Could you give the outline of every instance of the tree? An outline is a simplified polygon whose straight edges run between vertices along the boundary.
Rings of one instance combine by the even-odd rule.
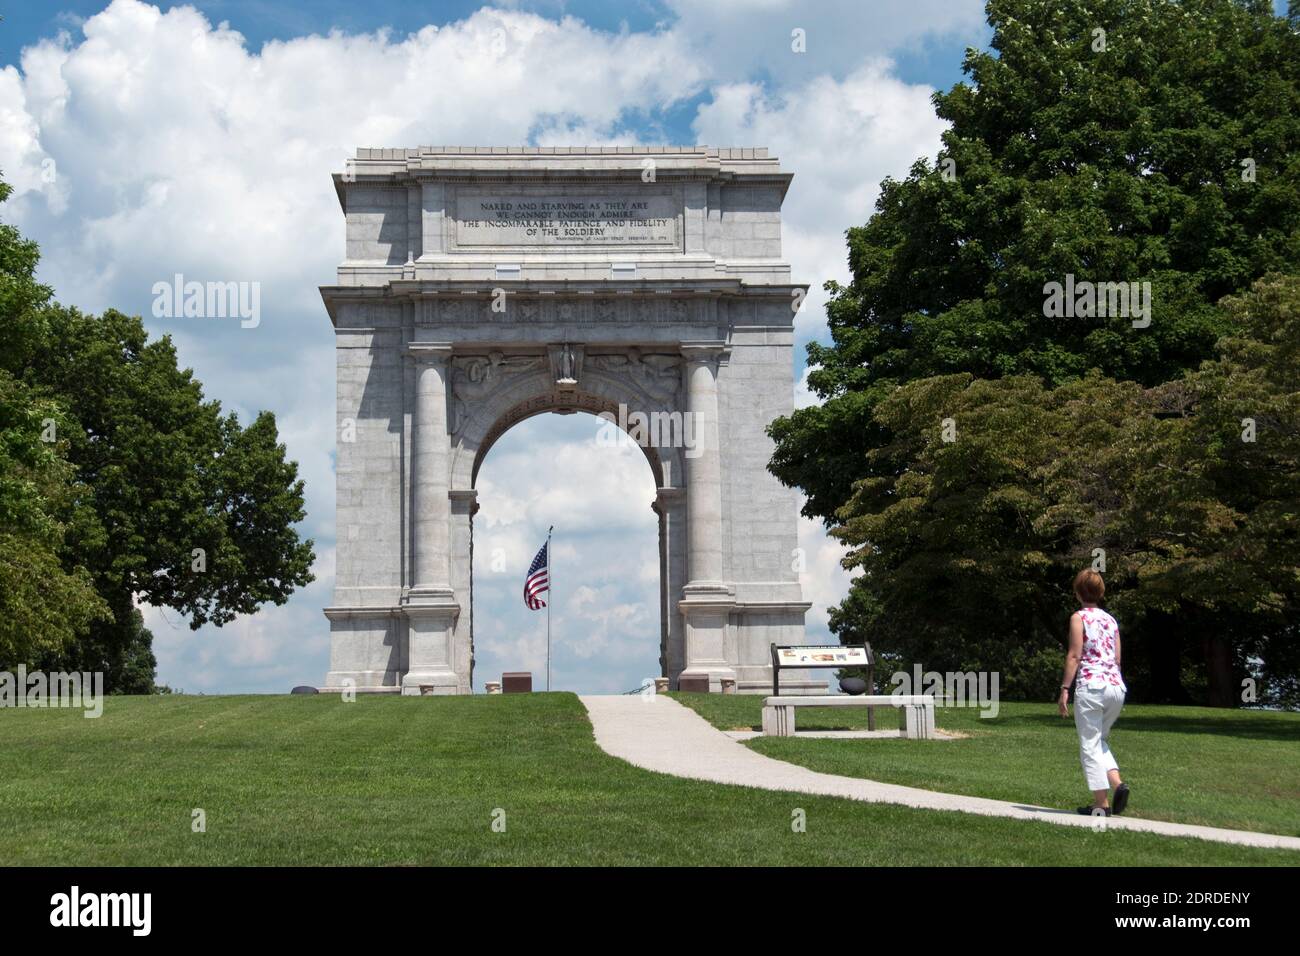
[[[922,655],[928,665],[997,661],[1015,694],[1044,684],[1069,604],[1068,578],[1109,541],[1112,581],[1129,613],[1130,663],[1149,698],[1183,700],[1204,690],[1218,703],[1265,643],[1274,661],[1286,657],[1280,629],[1265,619],[1286,589],[1252,590],[1250,600],[1173,600],[1176,589],[1190,586],[1185,535],[1223,572],[1227,543],[1191,522],[1230,525],[1241,514],[1257,515],[1234,541],[1240,551],[1283,492],[1273,480],[1244,511],[1218,488],[1229,474],[1204,457],[1212,405],[1194,415],[1178,413],[1177,389],[1208,389],[1208,380],[1185,377],[1242,335],[1242,315],[1216,304],[1269,272],[1296,272],[1300,249],[1300,12],[1276,18],[1263,0],[991,0],[992,52],[967,52],[968,81],[934,97],[937,114],[951,124],[934,165],[920,159],[903,181],[885,180],[872,220],[848,232],[850,285],[828,284],[831,345],[809,345],[810,385],[823,402],[772,423],[774,475],[808,495],[804,513],[821,518],[855,548],[848,563],[865,571],[831,620],[838,634],[874,635],[882,652]],[[1054,315],[1045,294],[1051,283],[1150,283],[1149,313]],[[1172,466],[1202,477],[1183,513],[1164,511]],[[935,444],[942,419],[953,418],[963,439],[947,448]],[[1256,553],[1286,557],[1274,539]],[[1065,464],[1087,467],[1093,479],[1081,481]],[[1233,452],[1236,466],[1262,464]],[[1189,651],[1202,657],[1189,675]]]
[[[84,567],[65,568],[61,558],[66,528],[58,516],[72,506],[78,492],[71,467],[63,456],[67,444],[56,439],[65,416],[54,402],[36,400],[24,386],[0,370],[0,661],[30,661],[43,654],[58,652],[76,640],[95,620],[105,618],[108,608],[96,592],[90,576]]]
[[[1204,658],[1208,703],[1228,707],[1240,702],[1242,681],[1252,675],[1261,681],[1263,701],[1300,706],[1300,651],[1294,620],[1300,605],[1300,276],[1272,276],[1224,303],[1235,331],[1219,344],[1219,358],[1181,380],[1153,390],[1159,405],[1170,415],[1160,441],[1132,449],[1143,463],[1134,469],[1135,493],[1114,524],[1117,540],[1134,555],[1133,584],[1123,598],[1139,615],[1155,612],[1174,616]]]
[[[1137,386],[1115,395],[1113,382],[1097,376],[1052,391],[1031,375],[984,381],[967,373],[923,379],[897,388],[875,408],[875,419],[892,440],[868,453],[871,476],[858,482],[833,534],[851,547],[845,565],[862,571],[851,591],[866,593],[842,605],[834,621],[842,635],[846,627],[904,662],[922,661],[928,669],[1001,672],[1003,692],[1011,697],[1043,697],[1055,682],[1060,663],[1060,637],[1069,609],[1061,582],[1062,566],[1081,545],[1075,528],[1084,516],[1071,489],[1077,457],[1064,450],[1092,407],[1101,406],[1107,413],[1086,426],[1112,436],[1136,398]]]
[[[1220,342],[1221,357],[1171,383],[1149,388],[1092,374],[1053,388],[1028,375],[989,380],[964,374],[926,378],[898,387],[873,412],[892,440],[868,454],[871,477],[859,481],[833,533],[851,547],[846,564],[864,571],[831,621],[845,641],[871,640],[902,660],[921,660],[934,669],[1000,671],[1008,696],[1049,697],[1059,673],[1073,572],[1100,561],[1123,629],[1126,673],[1136,698],[1179,698],[1184,654],[1201,653],[1206,702],[1225,707],[1239,702],[1242,679],[1256,675],[1269,703],[1297,702],[1294,615],[1300,603],[1300,304],[1300,277],[1271,277],[1225,305],[1238,332]]]
[[[969,51],[963,68],[971,79],[933,97],[938,115],[951,123],[935,165],[920,159],[904,181],[885,180],[871,221],[847,232],[852,284],[828,283],[831,345],[809,344],[810,386],[824,401],[773,423],[773,474],[808,494],[805,513],[831,522],[863,471],[866,452],[889,441],[871,412],[897,384],[925,377],[965,372],[983,378],[1032,373],[1055,385],[1095,369],[1115,378],[1154,386],[1211,357],[1215,341],[1229,329],[1213,303],[1271,270],[1294,270],[1300,259],[1300,35],[1266,3],[1225,0],[990,0],[993,52]],[[1091,282],[1151,282],[1150,327],[1134,329],[1130,317],[1046,318],[1043,286],[1068,275]]]
[[[50,290],[33,282],[38,250],[6,226],[0,244],[0,371],[14,378],[29,400],[62,409],[67,419],[60,435],[77,489],[60,510],[62,565],[79,580],[90,579],[108,615],[92,621],[69,617],[64,624],[79,634],[75,642],[44,647],[39,662],[49,669],[103,670],[110,690],[149,691],[153,686],[152,640],[137,611],[137,602],[169,607],[189,616],[192,629],[209,622],[221,625],[268,602],[283,604],[294,589],[312,581],[313,542],[300,540],[294,525],[303,519],[303,484],[278,437],[274,416],[264,411],[245,427],[215,401],[207,400],[190,370],[180,368],[169,336],[150,341],[139,318],[111,310],[95,317],[49,302]],[[0,664],[23,660],[16,650]]]

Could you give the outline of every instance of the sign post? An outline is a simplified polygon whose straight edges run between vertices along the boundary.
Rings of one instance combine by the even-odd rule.
[[[874,658],[869,643],[858,645],[805,645],[779,646],[774,643],[770,644],[773,670],[773,696],[780,696],[780,672],[782,668],[795,669],[865,667],[867,674],[867,694],[873,694],[875,690],[874,679]],[[868,706],[868,730],[875,730],[874,707]]]

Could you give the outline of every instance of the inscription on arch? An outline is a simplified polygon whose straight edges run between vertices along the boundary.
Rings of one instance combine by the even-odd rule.
[[[554,191],[527,187],[492,191],[462,190],[457,197],[454,226],[457,247],[548,247],[583,246],[674,247],[680,244],[678,225],[682,209],[679,199],[667,191],[624,187],[616,189]]]

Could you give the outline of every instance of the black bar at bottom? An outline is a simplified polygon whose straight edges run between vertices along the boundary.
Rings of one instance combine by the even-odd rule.
[[[138,939],[132,927],[53,926],[60,895],[68,898],[74,885],[82,901],[91,894],[149,894],[149,938],[166,942],[249,943],[339,944],[351,941],[385,944],[452,931],[494,948],[512,932],[540,934],[582,914],[605,914],[596,922],[625,936],[666,906],[715,891],[719,875],[706,870],[612,868],[550,869],[544,875],[524,868],[436,870],[336,868],[0,869],[0,888],[5,898],[5,943],[78,934],[87,941]],[[1041,914],[1050,911],[1068,919],[1072,939],[1096,932],[1197,934],[1219,941],[1277,935],[1294,927],[1293,877],[1285,869],[951,868],[893,868],[873,866],[847,872],[856,896],[867,893],[874,907],[916,930],[915,943],[927,937],[936,920],[977,934],[995,929],[1002,938],[1045,931]],[[726,874],[729,895],[761,907],[776,886],[798,886],[799,871],[776,878],[769,870],[740,868]],[[705,930],[715,914],[678,907],[673,931],[680,934],[695,917]],[[737,922],[728,929],[728,946],[746,929]]]

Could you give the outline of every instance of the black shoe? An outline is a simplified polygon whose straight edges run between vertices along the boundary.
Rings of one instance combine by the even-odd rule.
[[[1107,808],[1088,806],[1077,808],[1078,814],[1087,816],[1096,815],[1108,817],[1112,815],[1111,809]]]
[[[1122,783],[1115,789],[1112,801],[1112,809],[1114,814],[1122,814],[1126,808],[1131,793],[1127,784]]]

